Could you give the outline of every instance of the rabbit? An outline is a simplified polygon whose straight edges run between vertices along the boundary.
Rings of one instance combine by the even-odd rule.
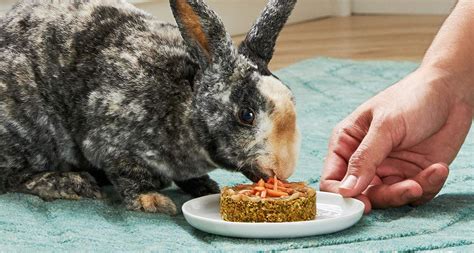
[[[296,122],[296,111],[293,93],[268,68],[278,35],[295,5],[296,0],[270,0],[242,43],[236,48],[218,15],[201,0],[169,0],[177,25],[162,22],[125,1],[20,1],[0,21],[0,192],[19,192],[36,195],[45,200],[63,199],[102,198],[99,178],[105,178],[119,195],[127,209],[155,213],[176,214],[176,206],[172,200],[159,192],[173,182],[186,193],[196,197],[220,192],[218,184],[207,174],[218,168],[242,173],[252,181],[273,176],[286,180],[294,171],[299,151],[300,134]]]

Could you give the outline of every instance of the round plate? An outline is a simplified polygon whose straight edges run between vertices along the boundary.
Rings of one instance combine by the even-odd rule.
[[[336,232],[347,228],[358,222],[363,213],[364,205],[361,201],[351,198],[344,198],[338,194],[317,191],[317,216],[314,220],[295,222],[268,223],[232,222],[225,221],[220,217],[219,208],[219,204],[220,194],[214,194],[190,200],[183,204],[182,209],[185,218],[189,224],[198,229],[206,232],[226,236],[246,238],[283,238],[300,237],[325,234]]]

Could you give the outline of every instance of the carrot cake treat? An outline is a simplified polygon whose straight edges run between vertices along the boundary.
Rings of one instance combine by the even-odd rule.
[[[225,187],[221,190],[220,201],[220,213],[223,220],[237,222],[286,222],[311,220],[315,218],[316,214],[316,191],[308,186],[303,182],[296,182],[290,183],[281,181],[275,177],[269,179],[266,183],[262,178],[258,183],[252,184],[243,184],[232,187]]]

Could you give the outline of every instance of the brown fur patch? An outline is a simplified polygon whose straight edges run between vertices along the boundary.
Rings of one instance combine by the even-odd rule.
[[[176,207],[172,200],[165,196],[158,193],[146,193],[148,194],[143,194],[139,195],[137,201],[142,210],[146,212],[150,212],[154,213],[157,212],[164,213],[172,215],[176,215]]]
[[[68,199],[75,200],[83,198],[81,197],[92,198],[101,198],[102,196],[99,187],[92,176],[87,173],[67,172],[47,172],[41,174],[35,175],[20,187],[20,191],[23,192],[37,195],[45,200],[62,199]]]
[[[273,129],[270,134],[268,140],[273,150],[275,171],[277,176],[284,177],[289,176],[287,171],[294,168],[296,161],[297,151],[294,144],[297,142],[298,136],[296,125],[296,114],[294,106],[290,99],[283,104],[277,105],[273,113],[272,112]]]
[[[198,15],[194,11],[190,5],[188,4],[186,0],[178,0],[176,3],[178,12],[181,18],[182,22],[186,28],[187,32],[195,39],[204,50],[207,56],[210,57],[210,51],[208,39],[204,31]]]

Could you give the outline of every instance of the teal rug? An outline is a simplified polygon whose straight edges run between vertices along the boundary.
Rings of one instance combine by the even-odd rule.
[[[386,210],[375,210],[350,229],[334,234],[295,239],[271,240],[255,240],[228,238],[209,234],[193,229],[181,214],[176,217],[125,211],[116,200],[98,201],[89,200],[45,202],[34,196],[19,194],[0,195],[0,252],[77,251],[111,252],[124,251],[157,252],[177,251],[181,252],[220,251],[265,251],[280,250],[313,252],[314,250],[383,251],[440,250],[447,251],[474,252],[474,132],[472,130],[452,167],[449,178],[442,192],[429,204],[416,208],[408,207]],[[303,134],[302,151],[298,168],[291,180],[304,180],[317,188],[328,137],[333,127],[362,102],[415,69],[418,64],[406,62],[382,62],[376,61],[362,62],[319,58],[299,63],[280,71],[276,74],[291,87],[297,99],[299,122]],[[223,171],[214,171],[211,176],[223,185],[247,182],[243,176]],[[190,198],[180,191],[173,188],[166,191],[179,205]]]

